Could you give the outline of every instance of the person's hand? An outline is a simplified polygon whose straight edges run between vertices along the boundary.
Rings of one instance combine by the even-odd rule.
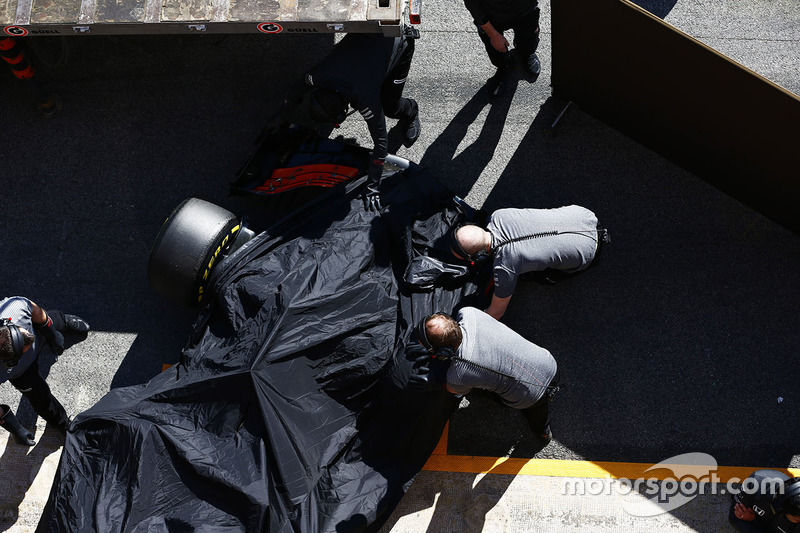
[[[439,378],[438,373],[431,371],[430,365],[423,365],[417,369],[415,373],[410,376],[408,385],[410,389],[420,391],[429,391],[441,389],[443,388],[444,384]]]
[[[379,192],[376,187],[371,186],[373,185],[368,185],[366,191],[363,196],[364,206],[365,210],[372,212],[379,212],[383,206],[382,206]]]
[[[46,320],[43,324],[35,325],[39,333],[41,333],[47,342],[52,352],[57,356],[61,355],[64,351],[64,337],[55,327],[51,318],[48,315]]]
[[[415,365],[415,369],[409,379],[408,387],[413,390],[422,391],[429,391],[442,389],[446,390],[446,378],[449,362],[445,362],[435,359],[428,359],[425,364],[419,365]],[[418,362],[423,359],[417,359]]]
[[[508,52],[510,44],[509,42],[502,33],[497,32],[491,36],[490,41],[492,46],[500,53],[504,53]]]
[[[734,509],[734,513],[735,517],[741,520],[750,522],[754,520],[756,515],[753,509],[748,507],[741,503],[736,503]]]
[[[432,355],[424,346],[412,340],[405,348],[404,352],[407,359],[412,361],[418,365],[422,365],[425,364],[432,359]]]

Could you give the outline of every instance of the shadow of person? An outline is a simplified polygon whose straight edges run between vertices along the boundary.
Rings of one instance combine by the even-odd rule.
[[[487,516],[498,504],[519,471],[513,472],[507,472],[505,468],[502,474],[496,472],[501,463],[498,463],[486,473],[448,476],[448,482],[443,484],[427,529],[427,533],[437,533],[442,531],[453,530],[465,533],[479,533],[483,531]]]
[[[468,396],[469,404],[457,410],[451,418],[448,433],[448,454],[459,456],[459,442],[485,438],[484,431],[492,432],[495,436],[493,453],[483,459],[496,462],[482,473],[451,471],[424,470],[417,475],[401,502],[379,531],[387,533],[406,516],[432,514],[426,530],[430,533],[442,531],[479,532],[483,530],[489,513],[502,513],[506,510],[497,506],[527,460],[544,448],[545,444],[535,440],[528,429],[498,432],[497,427],[508,428],[507,419],[514,419],[518,426],[524,421],[519,411],[500,404],[491,393],[475,389]],[[469,419],[469,424],[458,424],[458,419]],[[482,420],[493,420],[491,426],[479,422]],[[495,460],[488,457],[500,457]]]
[[[454,175],[472,176],[477,179],[490,162],[501,137],[509,110],[520,79],[519,74],[511,72],[504,82],[500,95],[492,101],[484,87],[480,89],[453,118],[436,140],[430,144],[420,162],[421,166],[435,172],[446,167],[447,174]],[[468,135],[470,128],[487,105],[491,105],[477,138],[456,155],[457,150]]]
[[[419,473],[403,499],[384,525],[380,529],[380,533],[389,533],[405,516],[416,515],[432,512],[426,531],[430,533],[437,533],[441,531],[456,531],[468,533],[478,533],[484,530],[488,515],[492,512],[503,513],[505,509],[496,507],[521,469],[523,462],[499,460],[485,472],[480,473],[426,470]]]
[[[13,437],[7,432],[0,433],[0,438],[5,438],[4,450],[0,460],[0,469],[3,473],[3,505],[0,514],[0,531],[6,531],[17,522],[23,502],[33,510],[43,508],[49,493],[51,479],[58,461],[48,461],[53,473],[42,477],[41,487],[35,482],[40,471],[50,455],[56,452],[62,447],[64,440],[63,435],[55,428],[48,426],[42,434],[37,436],[37,444],[33,447],[17,444]],[[24,398],[24,404],[20,406],[19,411],[32,410]]]

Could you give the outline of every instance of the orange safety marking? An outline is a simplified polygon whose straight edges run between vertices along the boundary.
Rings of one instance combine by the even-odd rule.
[[[447,448],[449,428],[449,420],[445,425],[442,435],[437,445],[432,454],[437,455],[447,455]]]
[[[440,455],[432,455],[422,470],[468,473],[490,473],[497,474],[547,476],[553,477],[651,479],[663,480],[676,478],[672,468],[659,468],[648,471],[654,464],[636,463],[543,459],[503,458],[472,456]],[[791,477],[800,476],[800,469],[767,467],[720,466],[705,475],[710,478],[713,472],[713,481],[725,483],[733,479],[741,481],[760,468],[768,468],[784,472]],[[671,465],[687,469],[688,465]]]
[[[658,468],[653,468],[654,464],[617,462],[541,459],[448,455],[447,446],[449,427],[449,421],[445,426],[441,439],[422,470],[479,474],[531,475],[536,476],[594,478],[656,479],[661,481],[676,478],[672,467],[678,467],[685,471],[686,465],[662,465]],[[719,466],[705,475],[716,482],[726,483],[732,480],[741,481],[760,468],[767,468],[780,471],[791,477],[800,476],[800,468],[768,467]]]

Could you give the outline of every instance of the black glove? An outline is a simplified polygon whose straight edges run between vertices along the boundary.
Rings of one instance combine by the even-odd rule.
[[[55,355],[61,355],[64,351],[64,337],[54,326],[51,318],[48,315],[46,321],[42,324],[34,325],[37,330],[45,339]]]
[[[432,354],[422,345],[412,340],[405,348],[404,352],[407,359],[414,362],[416,367],[422,364],[425,364],[432,359]]]
[[[367,190],[362,197],[364,202],[364,206],[365,210],[373,212],[379,212],[383,207],[381,203],[380,195],[377,189],[377,186],[373,187],[371,184],[367,186]]]
[[[445,388],[446,382],[446,375],[449,364],[445,362],[431,359],[428,363],[417,368],[416,372],[410,376],[408,387],[413,390],[424,391],[440,390]]]
[[[369,167],[366,191],[363,196],[365,210],[375,212],[380,211],[382,208],[379,192],[379,187],[382,177],[385,160],[381,159],[371,159]]]

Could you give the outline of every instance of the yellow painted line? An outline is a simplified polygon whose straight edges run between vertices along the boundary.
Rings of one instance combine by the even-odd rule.
[[[647,463],[637,463],[542,459],[501,458],[474,456],[440,455],[432,455],[422,470],[483,474],[485,473],[515,475],[586,478],[665,479],[675,479],[675,474],[671,468],[676,467],[676,471],[687,471],[680,469],[693,468],[697,470],[697,466],[673,465],[648,471],[654,465]],[[748,477],[757,467],[720,466],[704,477],[710,477],[710,481],[726,483],[731,480],[741,481]],[[770,468],[781,471],[791,477],[800,476],[800,469]]]
[[[675,479],[673,468],[678,472],[697,471],[697,465],[662,465],[647,472],[655,464],[639,463],[569,460],[509,458],[474,456],[446,455],[447,445],[448,426],[445,426],[442,438],[430,458],[424,466],[422,470],[482,474],[488,473],[497,474],[583,478],[668,479]],[[731,480],[738,481],[744,480],[754,471],[760,468],[768,468],[780,471],[791,477],[800,476],[800,469],[767,467],[720,466],[711,472],[700,474],[711,481],[726,483]]]

